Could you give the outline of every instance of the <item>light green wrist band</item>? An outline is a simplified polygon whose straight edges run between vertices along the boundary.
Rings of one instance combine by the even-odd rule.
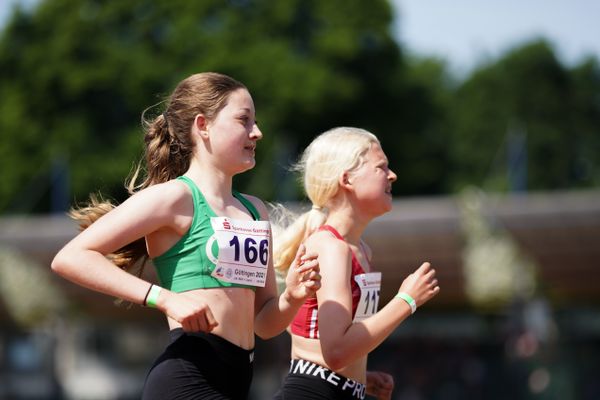
[[[408,294],[404,292],[398,292],[395,297],[404,300],[410,306],[411,310],[411,314],[414,314],[417,308],[417,306],[415,300]]]
[[[152,285],[147,297],[146,304],[148,307],[155,308],[157,307],[157,304],[158,298],[162,288],[161,287],[156,285]]]

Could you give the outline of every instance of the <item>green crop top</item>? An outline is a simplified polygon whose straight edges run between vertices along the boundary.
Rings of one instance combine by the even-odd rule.
[[[215,260],[219,251],[216,241],[210,240],[214,233],[211,223],[211,217],[217,217],[206,201],[202,193],[192,180],[184,176],[176,178],[186,183],[192,191],[194,208],[194,214],[190,228],[180,239],[176,244],[163,254],[153,259],[153,263],[156,269],[161,286],[175,292],[182,292],[197,289],[225,287],[237,287],[257,289],[253,286],[226,282],[216,278],[211,275],[216,265],[211,261],[206,253],[210,250]],[[255,221],[260,220],[260,216],[254,205],[237,191],[231,192],[247,209]],[[208,242],[212,243],[211,250],[205,248]]]

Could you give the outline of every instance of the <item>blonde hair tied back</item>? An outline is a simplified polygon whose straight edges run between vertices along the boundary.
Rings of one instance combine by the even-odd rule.
[[[379,144],[377,137],[364,129],[349,127],[339,127],[326,131],[315,138],[303,153],[298,163],[292,169],[300,172],[304,190],[312,205],[311,209],[297,217],[292,223],[287,223],[290,218],[282,222],[277,220],[277,215],[274,219],[276,225],[284,226],[279,234],[274,234],[274,266],[281,271],[287,271],[293,260],[299,246],[306,238],[324,224],[327,219],[327,205],[339,190],[339,178],[346,172],[351,172],[360,166],[363,161],[363,157],[373,144]]]

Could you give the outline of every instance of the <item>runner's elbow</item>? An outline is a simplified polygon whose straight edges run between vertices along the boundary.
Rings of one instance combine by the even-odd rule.
[[[57,274],[61,276],[66,276],[69,272],[72,261],[74,257],[67,249],[63,248],[56,254],[52,261],[50,266],[52,271]]]
[[[66,268],[66,261],[67,257],[64,255],[64,251],[62,250],[56,254],[51,263],[51,270],[55,273],[62,275],[64,272]]]
[[[332,346],[333,348],[329,350],[323,349],[323,357],[325,362],[330,369],[335,371],[341,369],[346,366],[347,362],[344,351],[337,346]]]
[[[278,331],[272,327],[262,327],[261,328],[260,323],[255,323],[255,333],[260,339],[265,340],[271,339],[281,333],[284,330]]]

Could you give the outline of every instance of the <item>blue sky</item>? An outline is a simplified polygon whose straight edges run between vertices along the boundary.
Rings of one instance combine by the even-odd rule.
[[[579,62],[587,55],[593,55],[600,60],[600,1],[594,0],[392,0],[396,11],[395,37],[413,53],[421,55],[435,55],[446,59],[454,70],[465,72],[482,62],[498,57],[511,48],[534,38],[544,37],[552,43],[560,59],[568,65],[573,65]]]
[[[479,63],[496,58],[512,47],[531,39],[542,37],[546,38],[553,44],[561,60],[570,65],[577,64],[585,55],[594,55],[600,60],[600,1],[594,0],[390,0],[394,7],[397,16],[393,31],[397,39],[414,54],[440,57],[446,59],[453,70],[459,73],[466,73]],[[38,0],[0,0],[0,26],[5,22],[13,3],[34,4]]]

